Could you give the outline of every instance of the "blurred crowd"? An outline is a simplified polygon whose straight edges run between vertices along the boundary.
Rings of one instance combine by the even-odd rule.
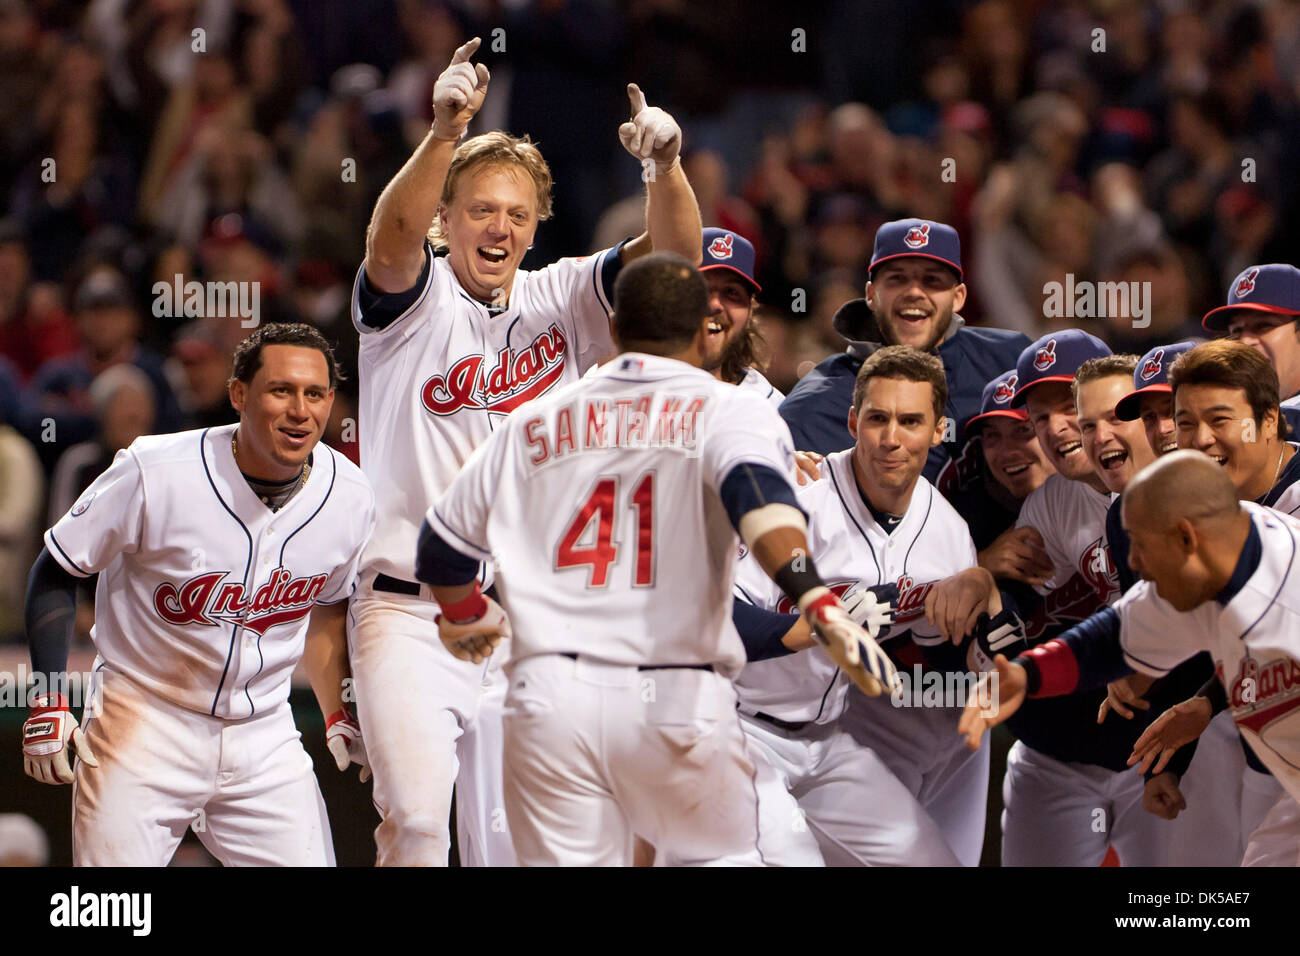
[[[837,306],[861,295],[875,228],[886,220],[913,215],[953,223],[962,237],[970,295],[963,318],[1036,335],[1063,324],[1085,327],[1124,351],[1197,333],[1202,312],[1224,300],[1228,280],[1250,262],[1295,262],[1297,188],[1285,143],[1300,141],[1300,3],[1238,0],[912,0],[836,0],[812,5],[760,0],[139,0],[0,0],[0,183],[6,198],[0,229],[0,639],[20,633],[23,580],[43,530],[136,435],[233,421],[225,395],[230,352],[248,330],[239,317],[159,316],[154,282],[258,282],[260,321],[308,320],[336,341],[350,381],[337,398],[329,442],[355,456],[355,348],[347,307],[373,201],[429,127],[432,85],[459,43],[478,34],[494,80],[474,131],[501,127],[536,140],[555,173],[556,217],[543,226],[525,268],[604,247],[641,230],[641,177],[616,140],[630,79],[683,122],[687,169],[707,224],[731,228],[756,243],[771,380],[783,390],[842,343],[830,325]],[[1044,316],[1044,283],[1072,280],[1150,282],[1149,326],[1135,329],[1133,314],[1067,321]]]

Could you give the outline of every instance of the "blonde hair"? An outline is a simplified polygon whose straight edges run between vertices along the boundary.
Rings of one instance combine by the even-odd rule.
[[[443,206],[450,206],[462,177],[487,167],[520,168],[532,179],[536,192],[538,220],[544,221],[550,218],[552,210],[552,177],[549,167],[529,137],[518,138],[501,131],[493,131],[470,138],[458,146],[448,169],[440,201]],[[448,244],[440,216],[436,216],[428,232],[428,237],[435,249],[445,249]]]

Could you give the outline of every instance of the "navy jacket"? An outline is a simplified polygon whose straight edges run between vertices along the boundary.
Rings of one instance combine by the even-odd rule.
[[[954,438],[932,449],[923,475],[947,496],[981,478],[980,459],[962,453],[978,454],[974,447],[968,450],[965,429],[968,420],[979,413],[982,389],[992,378],[1014,367],[1020,352],[1031,343],[1024,334],[1005,330],[966,327],[960,316],[954,316],[948,334],[936,350],[944,365],[949,393],[945,414],[956,423]],[[778,409],[789,427],[797,449],[827,454],[850,447],[855,442],[846,425],[856,376],[865,358],[884,345],[873,315],[863,298],[842,305],[834,317],[834,328],[848,343],[847,351],[826,359],[799,381]]]

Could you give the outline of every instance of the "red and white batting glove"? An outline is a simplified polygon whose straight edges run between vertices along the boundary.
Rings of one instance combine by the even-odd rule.
[[[74,782],[74,773],[69,758],[70,751],[91,767],[98,767],[98,763],[90,749],[78,722],[68,709],[67,699],[62,695],[36,697],[23,728],[24,769],[27,775],[43,783],[54,785]]]
[[[475,37],[456,50],[448,67],[436,80],[433,95],[434,118],[433,133],[435,138],[454,141],[460,138],[484,101],[490,78],[489,69],[483,64],[473,64],[468,61],[480,46],[480,39]]]
[[[628,93],[631,106],[631,119],[620,126],[619,137],[625,149],[638,160],[652,159],[659,174],[665,173],[677,161],[682,143],[682,133],[679,125],[671,115],[661,108],[647,106],[645,96],[636,84],[628,84]]]
[[[353,762],[361,766],[359,778],[360,782],[365,783],[372,775],[359,723],[345,707],[326,718],[326,742],[340,772],[346,771]]]
[[[809,621],[813,637],[819,642],[839,668],[844,671],[865,694],[875,697],[887,690],[891,693],[898,684],[899,678],[893,663],[868,632],[851,618],[835,594],[823,586],[811,590],[801,598],[800,606]]]
[[[491,655],[501,640],[512,637],[511,625],[503,609],[492,599],[483,595],[476,589],[470,597],[455,605],[444,605],[436,620],[440,638],[449,651],[459,659],[478,664]]]

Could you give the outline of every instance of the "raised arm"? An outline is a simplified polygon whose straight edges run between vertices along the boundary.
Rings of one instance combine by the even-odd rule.
[[[477,36],[457,49],[448,68],[436,80],[433,97],[435,122],[416,150],[379,196],[367,231],[365,268],[368,281],[379,292],[400,292],[412,287],[421,274],[425,236],[438,211],[446,175],[458,142],[484,101],[490,78],[487,66],[468,62],[481,43]]]
[[[681,167],[679,156],[682,140],[681,130],[673,117],[661,108],[647,106],[645,96],[636,84],[629,84],[628,91],[631,107],[631,119],[620,126],[619,135],[626,150],[643,164],[643,179],[647,182],[646,232],[624,245],[621,251],[622,262],[626,264],[653,251],[670,251],[678,253],[697,265],[702,261],[702,222],[696,197]]]

